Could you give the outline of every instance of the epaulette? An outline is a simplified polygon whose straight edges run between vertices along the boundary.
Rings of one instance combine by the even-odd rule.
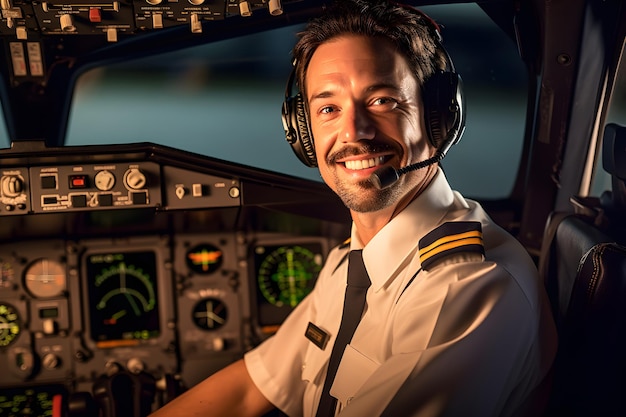
[[[348,237],[347,239],[342,242],[339,246],[340,249],[343,249],[350,245],[351,239],[351,237]]]
[[[480,222],[467,221],[463,222],[448,222],[443,224],[430,232],[419,241],[419,255],[422,269],[426,271],[436,263],[442,259],[451,255],[463,253],[476,253],[484,256],[484,249],[482,231],[482,227]]]

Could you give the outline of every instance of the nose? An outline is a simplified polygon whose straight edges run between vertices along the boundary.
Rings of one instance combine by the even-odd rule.
[[[355,104],[344,110],[342,131],[341,138],[342,142],[356,142],[362,140],[370,140],[374,138],[375,134],[375,126],[373,120],[364,105]]]

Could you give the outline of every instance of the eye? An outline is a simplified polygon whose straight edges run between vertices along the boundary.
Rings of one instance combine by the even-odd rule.
[[[390,97],[380,97],[373,100],[372,105],[377,106],[390,106],[394,107],[396,106],[398,102],[394,99]]]
[[[331,106],[323,106],[319,111],[320,114],[327,114],[331,113],[335,111],[335,108]]]

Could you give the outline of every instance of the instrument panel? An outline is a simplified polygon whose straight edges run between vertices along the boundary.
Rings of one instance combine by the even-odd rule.
[[[234,360],[275,332],[289,312],[310,292],[328,251],[349,234],[349,223],[333,194],[318,184],[192,155],[154,145],[141,144],[119,154],[103,152],[108,148],[89,149],[90,158],[101,161],[85,163],[82,149],[40,152],[0,152],[0,202],[0,369],[0,415],[89,416],[143,416]],[[111,195],[112,204],[100,204],[102,195]],[[76,204],[76,195],[82,195],[84,204]],[[132,192],[146,196],[137,199]]]

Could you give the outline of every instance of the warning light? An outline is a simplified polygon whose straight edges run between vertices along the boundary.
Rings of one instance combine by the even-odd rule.
[[[79,189],[86,188],[88,185],[87,176],[85,175],[73,175],[69,177],[69,185],[70,189]]]

